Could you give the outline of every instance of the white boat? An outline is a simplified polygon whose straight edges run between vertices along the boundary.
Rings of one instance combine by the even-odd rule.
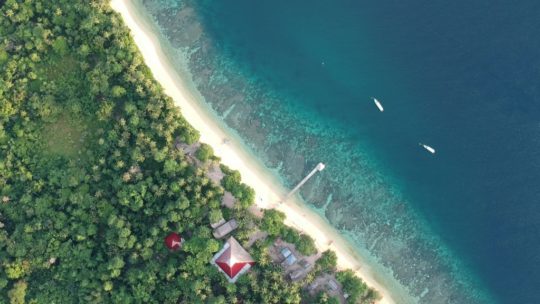
[[[436,153],[436,150],[430,146],[429,146],[425,144],[419,143],[420,147],[421,146],[431,153],[434,154]]]
[[[378,109],[382,112],[384,111],[384,109],[382,105],[376,98],[372,97],[373,100]]]

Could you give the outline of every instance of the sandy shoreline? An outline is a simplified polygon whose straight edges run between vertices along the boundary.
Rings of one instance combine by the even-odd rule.
[[[384,298],[379,303],[395,303],[388,290],[376,279],[376,275],[360,258],[338,232],[323,219],[296,199],[292,198],[285,204],[278,203],[286,191],[262,164],[245,150],[237,137],[226,130],[213,115],[204,109],[198,101],[201,97],[184,83],[189,80],[180,78],[160,46],[160,42],[152,29],[139,14],[135,5],[130,0],[112,0],[111,5],[114,10],[121,14],[125,23],[130,29],[135,42],[148,66],[156,79],[163,87],[165,93],[172,97],[176,105],[180,107],[184,117],[201,135],[200,141],[212,146],[216,154],[225,165],[240,172],[243,181],[254,189],[256,193],[256,205],[262,208],[276,208],[287,215],[286,224],[297,228],[313,237],[319,250],[325,250],[330,247],[338,255],[338,267],[356,270],[357,274],[370,286],[378,290]],[[229,143],[223,144],[225,138],[231,139]]]

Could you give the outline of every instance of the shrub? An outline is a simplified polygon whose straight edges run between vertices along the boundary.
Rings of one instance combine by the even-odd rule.
[[[196,152],[196,156],[200,161],[205,162],[210,159],[213,155],[213,150],[211,146],[207,144],[203,143],[202,142],[199,148]]]
[[[264,211],[264,215],[261,224],[261,228],[265,231],[271,236],[277,236],[281,234],[284,228],[283,220],[285,219],[285,214],[276,210],[270,209]]]
[[[63,56],[64,55],[68,52],[68,45],[67,40],[63,37],[59,37],[53,42],[52,46],[55,52],[58,54]]]
[[[112,96],[115,97],[121,97],[125,95],[126,93],[126,89],[121,86],[115,85],[112,89]]]
[[[314,254],[318,251],[315,246],[314,241],[309,235],[301,234],[296,230],[292,228],[283,226],[281,233],[281,236],[284,241],[294,244],[296,248],[301,254],[306,255],[310,255]]]
[[[380,295],[374,290],[369,288],[360,278],[356,276],[352,270],[347,270],[336,273],[336,278],[342,285],[343,291],[349,294],[347,301],[349,303],[355,303],[359,302],[364,303],[371,303],[379,299],[380,299]]]
[[[337,257],[334,251],[327,250],[323,252],[321,257],[317,260],[316,264],[320,271],[325,272],[331,272],[335,271],[337,263]]]
[[[209,219],[210,223],[215,223],[222,219],[223,217],[223,215],[221,211],[222,210],[216,209],[212,210],[211,210],[209,214]]]

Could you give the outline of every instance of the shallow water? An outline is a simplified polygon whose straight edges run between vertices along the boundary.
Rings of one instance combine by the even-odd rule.
[[[540,2],[520,1],[519,5],[496,0],[460,1],[332,1],[207,1],[145,0],[144,5],[176,52],[177,59],[186,61],[196,85],[208,104],[290,188],[322,160],[328,167],[304,186],[301,192],[303,199],[345,234],[367,259],[387,274],[389,285],[403,285],[422,303],[540,303],[536,289],[540,284],[540,189],[537,184],[540,177],[540,108],[538,92],[540,57]],[[418,142],[426,142],[438,150],[433,156],[418,146]],[[370,99],[374,95],[386,106],[381,114]]]

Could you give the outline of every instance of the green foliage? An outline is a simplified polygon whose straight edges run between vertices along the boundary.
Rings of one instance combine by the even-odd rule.
[[[97,113],[97,119],[100,121],[106,121],[110,119],[111,118],[114,107],[114,105],[110,102],[103,102],[99,107],[99,109]]]
[[[340,302],[338,298],[330,296],[326,292],[322,291],[320,291],[317,295],[314,301],[317,304],[339,304]]]
[[[211,210],[209,214],[209,219],[210,223],[215,223],[222,219],[223,219],[223,215],[221,211],[222,210],[216,209],[212,210]]]
[[[339,304],[341,303],[340,300],[336,297],[329,297],[327,301],[327,304]]]
[[[8,57],[9,56],[7,52],[8,51],[3,50],[5,49],[0,49],[0,66],[2,66],[6,61],[7,63]]]
[[[118,15],[112,12],[106,0],[47,1],[43,0],[23,1],[7,0],[0,10],[0,221],[0,303],[24,303],[25,299],[38,303],[232,303],[300,303],[300,284],[285,281],[280,269],[271,263],[262,246],[253,251],[260,264],[233,285],[228,284],[209,262],[222,245],[212,237],[207,220],[220,217],[219,202],[223,190],[208,181],[203,171],[191,164],[183,153],[173,147],[176,139],[192,145],[199,139],[199,133],[188,124],[152,77]],[[236,196],[239,208],[225,211],[234,214],[241,224],[238,233],[241,240],[247,239],[251,221],[245,210],[254,202],[254,191],[241,182],[240,174],[224,167],[223,188]],[[295,243],[301,252],[311,252],[311,239],[283,226],[283,214],[269,212],[262,223],[274,237],[281,235]],[[163,238],[172,231],[180,232],[186,239],[181,251],[170,251],[163,245]],[[212,151],[203,145],[197,156],[202,160],[211,159]]]
[[[60,55],[64,55],[67,54],[68,50],[68,44],[65,38],[66,37],[59,37],[53,42],[52,46],[55,52]]]
[[[317,252],[313,239],[309,235],[301,234],[295,229],[285,226],[283,222],[285,218],[285,214],[277,210],[271,209],[265,211],[261,223],[261,228],[268,232],[269,236],[274,237],[280,236],[285,241],[294,244],[297,250],[304,255],[311,255]]]
[[[25,276],[29,270],[30,266],[28,262],[22,261],[15,261],[17,262],[7,263],[5,265],[5,272],[8,278],[11,279],[17,279],[21,278]]]
[[[222,171],[226,174],[222,180],[222,185],[225,190],[231,192],[235,198],[239,201],[241,208],[245,210],[250,207],[253,203],[255,198],[255,194],[254,190],[241,182],[241,177],[239,172],[231,170],[225,166],[221,166]]]
[[[54,155],[62,155],[68,157],[74,157],[82,153],[85,147],[84,144],[94,130],[92,125],[84,120],[78,119],[64,115],[57,117],[54,122],[44,124],[41,134],[41,138],[43,139],[44,150],[43,152]]]
[[[223,173],[225,173],[226,174],[222,180],[222,186],[223,186],[225,190],[232,192],[241,184],[241,177],[239,172],[237,171],[233,171],[228,169],[224,166],[221,166]]]
[[[199,286],[209,286],[220,283],[215,279],[211,284],[209,275],[214,269],[208,262],[220,246],[207,227],[206,214],[216,208],[214,201],[221,191],[190,165],[182,154],[172,147],[175,137],[194,142],[199,134],[185,122],[169,98],[162,94],[141,60],[126,30],[104,2],[73,1],[59,2],[37,0],[24,2],[8,1],[0,13],[0,32],[10,46],[1,50],[0,101],[0,196],[8,202],[0,202],[0,220],[5,227],[0,229],[0,302],[21,302],[26,292],[26,299],[38,299],[41,303],[90,302],[154,302],[158,303],[197,302],[200,295],[212,293],[206,288],[179,290],[171,286],[187,279],[200,278]],[[179,231],[189,238],[183,251],[170,253],[163,245],[163,238],[171,231]],[[9,18],[3,13],[7,10],[14,12]],[[30,20],[28,14],[36,14]]]
[[[207,302],[207,304],[225,304],[227,303],[226,299],[223,295],[219,295],[221,296],[213,297],[209,298]]]
[[[205,162],[210,159],[213,155],[213,150],[211,146],[207,144],[203,143],[202,142],[200,146],[198,149],[195,154],[198,159],[203,162]]]
[[[281,232],[282,238],[284,241],[295,244],[296,249],[303,255],[311,255],[317,252],[314,241],[310,236],[305,234],[301,234],[296,230],[292,228],[288,227],[284,227]]]
[[[381,298],[380,296],[375,290],[369,289],[365,283],[361,279],[356,276],[352,270],[344,270],[336,273],[336,278],[342,285],[343,291],[349,294],[347,301],[349,303],[372,303]]]
[[[200,136],[199,132],[192,127],[190,125],[189,127],[182,117],[180,122],[184,124],[183,128],[186,128],[181,132],[177,132],[176,136],[177,136],[184,142],[188,144],[192,144],[198,141],[200,137]]]
[[[235,302],[239,300],[249,298],[252,303],[276,303],[274,304],[289,303],[293,304],[301,302],[300,289],[301,286],[297,283],[289,282],[285,280],[280,268],[270,265],[267,267],[263,268],[263,271],[255,272],[251,272],[243,277],[236,283],[237,291],[235,292],[237,296],[233,298]],[[229,301],[230,303],[234,301]]]
[[[126,94],[126,90],[123,87],[116,85],[112,88],[111,92],[113,97],[121,97],[125,95]]]
[[[14,284],[12,289],[8,292],[8,296],[10,300],[10,304],[23,304],[25,303],[25,299],[27,287],[27,283],[23,281],[19,281]]]
[[[329,273],[335,271],[337,264],[337,257],[334,251],[327,250],[322,253],[321,257],[317,260],[316,264],[320,271],[323,272]]]
[[[285,214],[277,210],[272,209],[268,209],[264,211],[263,218],[261,222],[261,227],[264,231],[268,232],[269,236],[275,236],[273,237],[280,236],[285,226],[283,222],[285,218]]]
[[[366,288],[365,284],[358,278],[356,277],[352,271],[348,270],[349,271],[344,271],[336,273],[336,278],[342,285],[344,291],[349,294],[349,301],[355,303],[358,298],[363,294]]]

